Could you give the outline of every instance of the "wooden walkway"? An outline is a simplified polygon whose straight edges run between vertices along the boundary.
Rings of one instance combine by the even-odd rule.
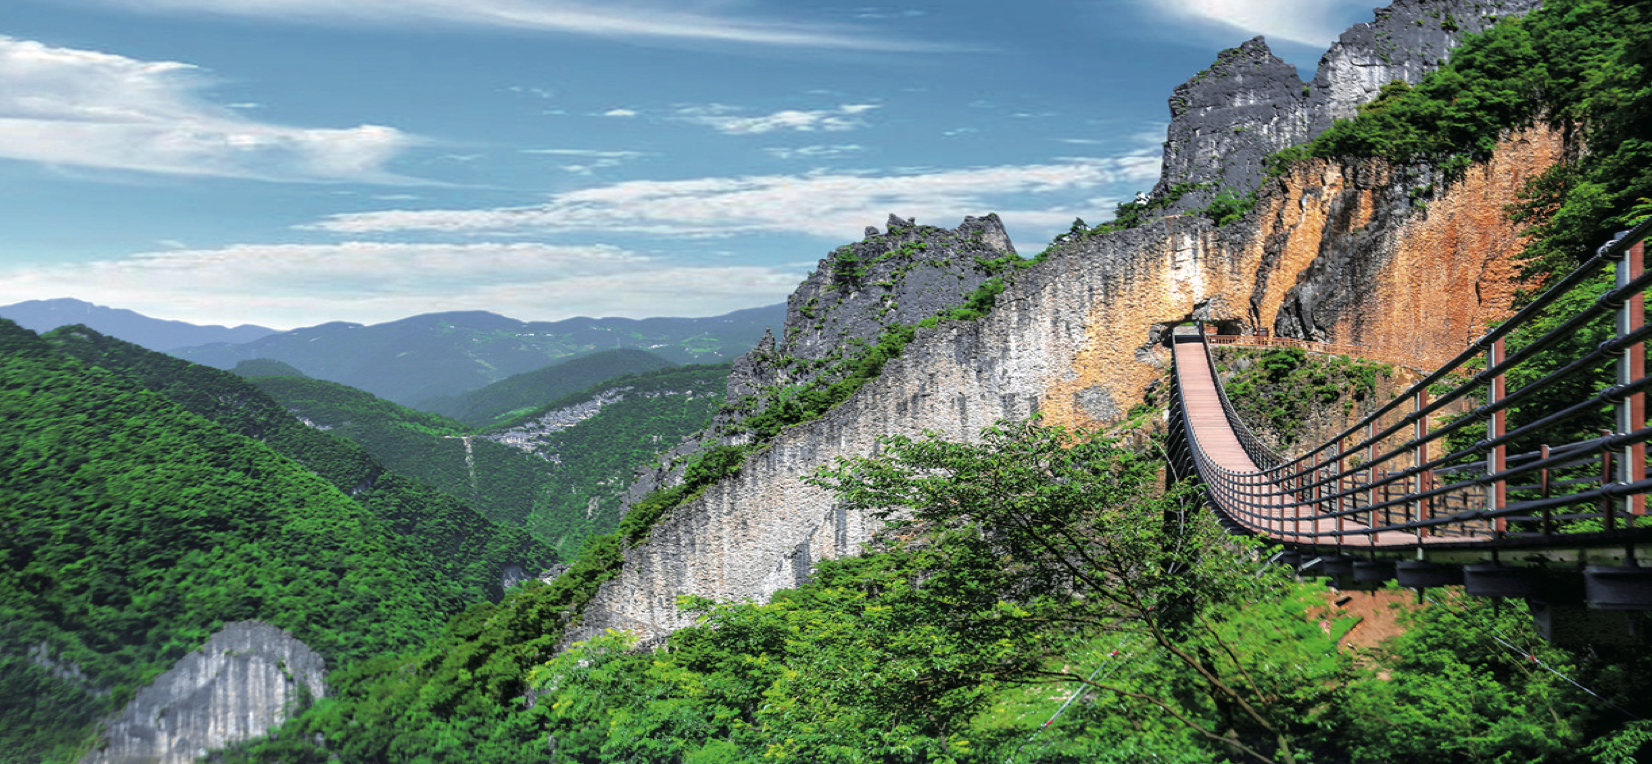
[[[1356,516],[1324,517],[1284,488],[1272,483],[1252,484],[1261,471],[1245,450],[1227,418],[1208,358],[1206,346],[1197,336],[1177,333],[1173,347],[1176,373],[1184,411],[1196,451],[1202,452],[1211,464],[1232,475],[1201,475],[1214,501],[1231,520],[1256,533],[1282,543],[1299,546],[1342,546],[1350,549],[1412,547],[1422,544],[1449,542],[1458,544],[1486,539],[1426,535],[1404,531],[1359,532],[1369,526],[1356,520]],[[1329,536],[1337,531],[1351,532],[1359,535]]]

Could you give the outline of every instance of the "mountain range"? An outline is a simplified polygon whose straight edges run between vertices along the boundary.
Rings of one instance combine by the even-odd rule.
[[[67,325],[83,325],[105,335],[118,338],[152,350],[165,352],[184,347],[217,343],[246,343],[277,333],[276,329],[246,324],[230,328],[217,325],[202,326],[180,321],[153,318],[130,310],[107,307],[71,298],[57,298],[22,302],[0,307],[0,318],[6,318],[31,331],[42,333]]]
[[[418,406],[430,399],[460,394],[552,363],[600,351],[627,348],[645,350],[673,363],[716,363],[730,360],[753,347],[769,327],[779,327],[784,319],[784,306],[778,305],[701,318],[574,318],[552,322],[526,322],[482,311],[427,314],[375,325],[334,322],[270,335],[250,342],[173,349],[173,356],[227,370],[248,359],[278,359],[310,377],[341,383],[407,406]]]

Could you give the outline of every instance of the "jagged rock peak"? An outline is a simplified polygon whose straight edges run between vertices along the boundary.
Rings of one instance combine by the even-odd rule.
[[[1376,9],[1372,23],[1356,24],[1344,32],[1321,59],[1311,89],[1312,133],[1316,135],[1329,127],[1335,119],[1356,117],[1359,106],[1374,99],[1383,85],[1399,79],[1413,85],[1446,60],[1465,36],[1482,32],[1501,18],[1526,14],[1541,5],[1541,0],[1396,0],[1389,7]]]
[[[841,246],[826,256],[788,299],[787,316],[782,337],[767,336],[756,349],[734,360],[724,408],[709,428],[669,451],[662,467],[641,470],[629,492],[628,504],[657,488],[677,482],[685,457],[716,444],[743,442],[737,423],[775,403],[786,388],[841,379],[853,371],[849,362],[892,327],[915,325],[943,310],[964,304],[976,289],[993,277],[994,264],[1017,254],[998,215],[968,216],[954,229],[916,224],[915,220],[890,214],[886,233],[869,226],[865,240]]]
[[[1481,32],[1501,18],[1523,14],[1539,6],[1541,0],[1396,0],[1391,6],[1376,10],[1373,23],[1353,25],[1322,57],[1312,83],[1304,83],[1290,65],[1273,56],[1260,36],[1219,54],[1216,63],[1178,87],[1169,102],[1172,120],[1167,132],[1161,176],[1153,191],[1157,197],[1179,186],[1199,186],[1167,210],[1177,212],[1205,207],[1222,189],[1241,195],[1252,192],[1267,174],[1263,160],[1272,153],[1313,140],[1337,119],[1355,116],[1359,106],[1375,98],[1383,85],[1398,80],[1414,85],[1441,64],[1466,35]]]
[[[1169,192],[1179,184],[1206,185],[1205,191],[1186,197],[1191,206],[1202,206],[1220,188],[1251,190],[1265,177],[1264,160],[1268,155],[1308,140],[1307,94],[1294,67],[1275,56],[1260,35],[1235,48],[1222,51],[1213,65],[1176,88],[1170,100],[1172,119],[1165,145],[1161,180],[1154,190],[1155,197]]]

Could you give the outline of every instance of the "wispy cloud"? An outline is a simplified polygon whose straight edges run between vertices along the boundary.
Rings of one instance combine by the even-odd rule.
[[[564,171],[580,175],[593,175],[597,170],[620,166],[625,161],[648,156],[645,152],[622,150],[556,149],[527,149],[523,153],[584,160],[559,166]]]
[[[1111,183],[1141,184],[1157,178],[1159,157],[1143,153],[1111,158],[1068,158],[1055,163],[877,175],[847,172],[708,178],[672,181],[631,181],[561,193],[541,205],[526,207],[444,210],[394,210],[336,215],[307,227],[346,234],[420,232],[475,235],[528,234],[593,230],[672,236],[712,236],[765,232],[797,233],[840,239],[855,236],[867,223],[879,223],[890,211],[940,222],[996,210],[1012,223],[1040,229],[1069,223],[1076,211],[1070,206]],[[1076,214],[1095,214],[1096,210],[1087,206]]]
[[[831,132],[847,131],[867,126],[863,115],[880,107],[875,104],[845,104],[834,109],[806,111],[800,110],[785,110],[765,115],[747,116],[740,114],[741,108],[720,104],[708,104],[678,109],[676,120],[708,126],[725,134],[738,135],[764,134],[779,131],[814,132],[820,131]]]
[[[0,272],[0,304],[64,294],[162,317],[216,323],[256,323],[287,328],[326,320],[383,321],[431,311],[484,309],[524,318],[561,318],[576,315],[658,316],[715,314],[781,299],[796,285],[802,271],[750,266],[692,267],[609,246],[570,246],[530,243],[425,244],[351,242],[336,244],[239,245],[218,249],[176,250],[139,254],[123,259]]]
[[[640,115],[639,111],[627,108],[614,108],[598,114],[600,116],[614,118],[627,118],[636,117]]]
[[[866,150],[863,146],[856,144],[839,144],[837,145],[821,145],[798,147],[773,147],[765,148],[764,152],[782,160],[799,159],[826,159],[861,153]]]
[[[74,2],[121,6],[140,11],[226,15],[311,23],[389,25],[459,25],[545,31],[611,37],[720,42],[771,46],[910,51],[940,50],[946,47],[918,39],[905,39],[857,26],[797,22],[737,16],[715,12],[727,3],[683,3],[664,0],[635,0],[623,3],[605,3],[583,0],[314,0],[68,0]],[[695,10],[695,5],[709,7],[705,12]]]
[[[1282,40],[1317,47],[1328,47],[1347,26],[1346,19],[1351,8],[1370,8],[1370,3],[1363,0],[1138,0],[1146,7],[1179,20],[1223,26],[1249,35],[1262,34],[1272,40]]]
[[[200,70],[185,63],[139,60],[102,52],[48,46],[37,42],[0,36],[0,158],[56,165],[182,175],[237,177],[276,180],[407,182],[384,169],[385,162],[418,140],[390,127],[367,125],[346,129],[299,128],[251,121],[230,107],[208,104],[195,94],[203,83]]]

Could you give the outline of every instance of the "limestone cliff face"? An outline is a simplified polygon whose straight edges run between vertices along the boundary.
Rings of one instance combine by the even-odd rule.
[[[682,593],[727,600],[760,600],[805,581],[818,560],[856,553],[877,529],[877,521],[839,506],[803,478],[839,457],[874,454],[878,436],[936,431],[951,439],[973,440],[982,426],[1039,412],[1051,425],[1105,426],[1134,404],[1169,361],[1160,339],[1165,324],[1197,317],[1243,333],[1264,329],[1441,362],[1456,355],[1511,305],[1521,237],[1502,215],[1520,182],[1561,157],[1561,137],[1538,127],[1506,138],[1491,161],[1448,185],[1427,168],[1395,168],[1381,161],[1304,162],[1258,188],[1258,205],[1245,219],[1219,229],[1195,215],[1164,218],[1130,230],[1060,242],[1042,263],[1017,274],[988,317],[926,329],[876,378],[823,418],[788,429],[744,463],[739,472],[660,519],[646,542],[626,552],[622,574],[602,586],[571,639],[618,627],[657,637],[689,623],[674,607]],[[1194,135],[1223,137],[1204,145],[1180,138],[1174,124],[1166,156],[1165,181],[1230,182],[1253,171],[1216,165],[1209,155],[1177,154],[1172,148],[1195,146],[1225,162],[1235,149],[1228,137],[1249,135],[1251,155],[1302,140],[1363,90],[1354,86],[1304,94],[1298,79],[1289,98],[1268,100],[1287,74],[1259,40],[1226,55],[1211,72],[1179,91],[1181,128],[1208,119]],[[1358,70],[1371,81],[1419,76],[1464,32],[1479,28],[1471,19],[1529,9],[1534,3],[1461,0],[1403,0],[1366,30],[1350,32],[1321,65],[1328,83]],[[802,366],[784,358],[824,348],[811,342],[855,321],[809,312],[837,271],[825,260],[821,271],[794,294],[784,339],[767,342],[741,365],[738,383],[752,390],[788,383]],[[1406,44],[1441,47],[1426,63],[1369,65],[1355,53],[1431,20],[1437,28]]]
[[[1513,179],[1543,170],[1562,150],[1558,136],[1535,130],[1510,138],[1489,165],[1473,170],[1425,209],[1410,202],[1409,186],[1382,162],[1308,162],[1262,189],[1262,201],[1248,219],[1219,230],[1201,218],[1182,216],[1057,247],[1042,264],[1019,274],[990,315],[976,322],[947,322],[919,334],[900,359],[825,417],[787,430],[767,450],[749,457],[738,474],[660,520],[647,542],[626,552],[623,573],[600,588],[573,640],[616,627],[658,637],[692,622],[676,611],[676,596],[689,593],[725,600],[760,600],[805,581],[815,561],[855,553],[877,528],[876,520],[836,505],[827,493],[802,479],[839,456],[871,455],[879,436],[937,431],[949,438],[968,440],[994,421],[1040,413],[1053,425],[1102,427],[1134,403],[1168,361],[1154,326],[1196,317],[1244,331],[1310,322],[1315,337],[1440,361],[1456,355],[1492,320],[1507,315],[1514,290],[1518,229],[1501,217]]]
[[[629,504],[656,488],[680,481],[687,456],[713,445],[743,443],[750,437],[739,432],[738,421],[775,403],[786,388],[841,379],[847,371],[839,363],[854,356],[891,326],[915,324],[942,309],[958,305],[992,276],[986,263],[1016,254],[998,216],[968,217],[954,229],[945,229],[890,215],[885,232],[869,225],[864,240],[840,247],[825,258],[788,299],[784,336],[778,341],[768,332],[754,350],[736,359],[729,379],[725,405],[707,429],[669,451],[661,466],[640,470],[629,492]]]
[[[1243,195],[1256,188],[1266,175],[1264,160],[1273,153],[1311,140],[1339,119],[1357,116],[1359,106],[1374,99],[1382,86],[1395,81],[1415,84],[1445,61],[1464,36],[1483,31],[1499,18],[1524,14],[1540,4],[1539,0],[1398,0],[1389,7],[1376,10],[1374,21],[1347,29],[1322,58],[1313,81],[1304,84],[1293,67],[1273,56],[1261,36],[1220,54],[1213,65],[1177,88],[1170,100],[1172,118],[1164,148],[1164,162],[1154,195],[1162,195],[1180,183],[1206,186],[1183,197],[1172,209],[1182,211],[1203,208],[1222,189]]]
[[[82,764],[186,764],[200,758],[210,750],[265,734],[269,729],[284,722],[295,709],[303,692],[316,699],[324,696],[324,660],[289,633],[260,621],[230,622],[201,648],[185,656],[171,669],[139,692],[118,716],[106,723],[101,746],[82,759]]]

